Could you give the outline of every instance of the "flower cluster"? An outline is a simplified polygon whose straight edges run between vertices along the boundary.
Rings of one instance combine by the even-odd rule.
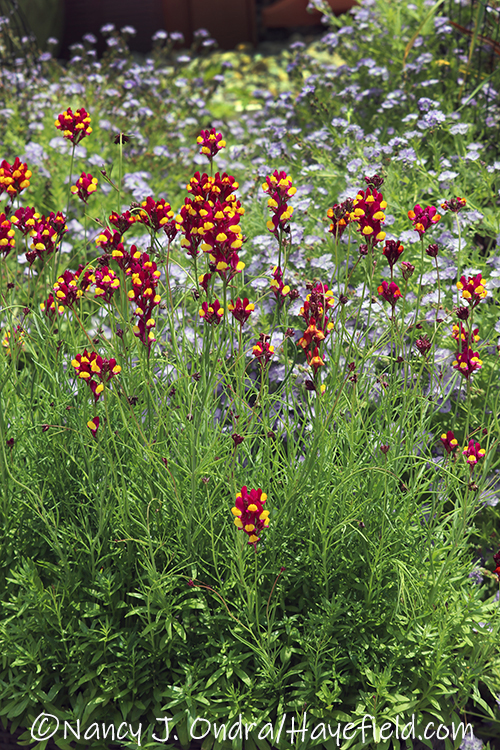
[[[383,254],[386,258],[392,273],[392,269],[399,259],[404,250],[403,245],[398,241],[391,240],[387,240],[383,249]]]
[[[467,445],[462,452],[463,455],[466,456],[466,460],[470,467],[474,467],[478,460],[484,457],[485,453],[486,453],[485,449],[481,449],[479,442],[474,443],[474,439],[470,439]]]
[[[55,299],[58,305],[66,307],[72,308],[76,301],[80,299],[83,295],[83,290],[78,285],[84,267],[81,263],[75,273],[67,269],[57,280],[53,287],[55,294]]]
[[[458,213],[461,210],[466,206],[466,199],[458,197],[451,198],[452,199],[441,204],[441,208],[445,211],[450,211],[454,213]]]
[[[473,372],[482,368],[483,361],[480,360],[478,352],[474,352],[470,347],[464,346],[461,352],[456,353],[456,358],[452,363],[453,368],[457,370],[468,380]]]
[[[449,430],[447,433],[443,433],[440,438],[447,453],[450,454],[458,448],[458,441],[455,437],[453,431]]]
[[[128,298],[137,305],[133,314],[139,319],[133,329],[134,334],[148,347],[148,354],[152,344],[156,341],[153,329],[157,326],[153,314],[155,307],[161,303],[161,297],[157,292],[157,284],[161,274],[154,261],[151,261],[147,253],[139,253],[133,245],[132,248],[133,254],[131,258],[131,263],[126,272],[131,279],[133,289],[128,292]]]
[[[94,351],[89,354],[86,348],[83,354],[77,354],[71,363],[77,373],[78,377],[86,381],[92,391],[96,402],[98,401],[105,386],[113,377],[121,372],[121,368],[114,358],[106,359]]]
[[[201,146],[200,153],[206,156],[210,161],[227,145],[221,133],[216,133],[216,131],[213,127],[211,130],[202,130],[197,139],[197,143]]]
[[[12,224],[26,237],[32,230],[37,222],[40,218],[40,214],[36,212],[35,208],[29,207],[19,207],[11,217]]]
[[[17,156],[11,166],[5,159],[0,163],[0,195],[6,191],[10,197],[11,201],[25,189],[30,186],[30,180],[32,173],[28,168],[26,163],[22,163]]]
[[[41,259],[50,255],[55,251],[63,235],[67,230],[65,216],[60,212],[50,212],[49,217],[41,216],[32,209],[33,208],[18,209],[13,216],[13,223],[24,235],[29,234],[31,238],[30,250],[26,252],[26,258],[31,266],[37,258]]]
[[[303,306],[300,310],[300,314],[307,326],[302,336],[297,343],[306,353],[308,364],[313,368],[315,376],[320,367],[325,366],[318,349],[333,327],[333,323],[329,321],[327,313],[335,304],[333,294],[326,285],[319,283],[314,286],[310,285],[310,292],[307,296]]]
[[[17,351],[24,351],[25,348],[24,343],[24,336],[25,332],[21,325],[17,325],[14,331],[14,337],[10,330],[6,330],[3,338],[1,341],[2,346],[4,347],[5,353],[8,357],[12,355],[12,350],[11,348],[13,344]]]
[[[467,348],[470,343],[476,343],[480,340],[480,336],[478,335],[479,329],[477,328],[473,329],[471,337],[471,341],[469,342],[469,333],[463,326],[461,322],[458,324],[454,324],[452,328],[452,336],[456,342],[460,344],[462,348]]]
[[[219,300],[217,299],[209,305],[207,302],[203,302],[202,306],[199,312],[200,317],[210,324],[218,325],[220,322],[224,314],[224,308],[220,304]]]
[[[102,232],[95,239],[96,244],[103,252],[100,262],[104,264],[109,262],[110,258],[114,259],[123,271],[128,271],[132,263],[140,258],[141,254],[137,249],[135,245],[131,246],[130,251],[126,249],[123,243],[123,236],[127,230],[137,222],[140,221],[140,217],[130,213],[130,211],[125,211],[120,214],[113,211],[109,217],[110,224],[117,228],[112,230],[108,228],[104,228]]]
[[[433,206],[427,206],[424,210],[418,203],[413,210],[408,210],[408,215],[414,226],[414,228],[422,239],[428,228],[440,221],[441,217],[437,212],[437,209]]]
[[[306,353],[308,365],[313,369],[315,376],[319,368],[325,365],[325,363],[321,357],[319,353],[319,347],[315,347],[313,352],[309,351]]]
[[[174,239],[180,227],[175,220],[174,216],[174,212],[171,208],[170,204],[163,199],[156,201],[150,195],[141,204],[141,209],[139,213],[139,221],[152,228],[155,233],[163,229],[170,243]]]
[[[274,346],[269,343],[268,339],[268,335],[264,334],[260,334],[259,340],[253,347],[253,354],[263,369],[271,359],[274,353]]]
[[[384,300],[390,303],[393,310],[398,300],[402,295],[401,291],[396,283],[392,281],[389,284],[387,281],[383,281],[381,285],[377,288],[378,293],[382,296]]]
[[[71,187],[71,194],[77,194],[80,199],[85,203],[87,203],[88,199],[92,193],[94,193],[97,189],[98,180],[90,174],[87,174],[83,172],[76,182],[76,184]]]
[[[218,172],[213,178],[204,173],[196,172],[190,181],[186,188],[193,198],[195,203],[201,203],[205,201],[212,201],[219,200],[221,203],[235,201],[234,192],[238,189],[239,184],[233,176],[228,175],[224,172],[221,176]]]
[[[263,507],[267,500],[267,495],[260,489],[253,489],[249,491],[245,485],[236,496],[235,506],[231,510],[234,516],[234,522],[238,529],[244,531],[249,537],[248,542],[256,551],[256,546],[260,538],[259,534],[269,526],[269,512]]]
[[[244,241],[239,223],[244,209],[234,193],[239,184],[225,173],[221,175],[217,172],[214,178],[197,172],[191,180],[187,188],[190,195],[186,197],[179,214],[175,219],[183,235],[181,245],[191,257],[197,257],[200,249],[208,255],[210,273],[217,272],[221,278],[227,282],[244,269],[245,265],[239,258],[238,252]]]
[[[228,281],[232,279],[236,273],[240,273],[246,265],[239,260],[238,251],[243,243],[239,222],[243,211],[237,210],[241,207],[238,200],[236,207],[233,203],[221,203],[217,200],[212,208],[205,207],[199,210],[204,219],[203,224],[199,233],[202,237],[201,250],[208,254],[210,270],[218,273],[220,277]]]
[[[40,303],[40,308],[41,312],[45,314],[48,318],[53,319],[56,313],[56,312],[60,315],[64,314],[65,306],[57,303],[52,291],[45,302]]]
[[[110,224],[116,227],[117,233],[121,236],[134,224],[140,220],[139,216],[129,213],[131,212],[127,210],[119,214],[114,211],[110,214],[109,219]],[[114,240],[114,234],[113,236],[113,242]]]
[[[474,371],[481,369],[482,363],[478,352],[473,351],[472,347],[480,340],[478,327],[471,330],[465,329],[461,321],[468,319],[470,312],[488,295],[480,272],[476,277],[469,277],[468,282],[463,275],[457,285],[458,289],[462,289],[462,298],[468,302],[470,308],[464,307],[458,308],[456,312],[460,322],[452,326],[452,337],[457,342],[458,348],[452,366],[468,379]]]
[[[115,272],[106,266],[101,266],[94,271],[90,269],[86,276],[89,283],[95,285],[94,292],[94,297],[103,299],[103,301],[108,303],[111,302],[112,297],[115,292],[120,286],[120,281]]]
[[[238,297],[234,303],[232,298],[228,306],[229,311],[230,311],[235,319],[242,325],[247,321],[252,313],[255,309],[254,304],[249,302],[248,298],[245,298],[242,300]]]
[[[334,206],[327,211],[327,217],[331,219],[332,221],[329,228],[329,232],[333,234],[336,240],[339,240],[345,231],[351,219],[350,217],[353,209],[353,203],[352,199],[348,199],[340,204],[334,204]]]
[[[292,178],[283,171],[279,172],[276,169],[273,174],[267,177],[265,182],[262,186],[263,191],[269,194],[268,205],[272,213],[272,217],[267,223],[267,227],[279,240],[280,231],[288,231],[288,223],[293,214],[293,207],[288,206],[287,200],[296,194],[296,189],[292,184]]]
[[[457,282],[457,287],[462,293],[462,299],[465,299],[472,309],[476,307],[487,295],[487,291],[484,286],[484,281],[481,272],[474,277],[469,277],[466,281],[465,276],[461,277],[459,282]]]
[[[70,107],[66,111],[59,115],[55,122],[55,127],[61,131],[64,137],[75,145],[79,143],[84,137],[92,133],[92,129],[90,126],[91,118],[83,107],[74,114]]]
[[[273,278],[270,283],[270,287],[275,297],[278,301],[283,300],[289,295],[290,291],[289,285],[285,284],[283,280],[283,274],[282,270],[280,266],[274,266],[272,270]]]
[[[415,343],[418,350],[422,356],[426,356],[432,346],[432,342],[428,338],[427,334],[425,334],[418,338]]]
[[[95,238],[96,246],[103,251],[102,261],[106,261],[109,256],[114,259],[122,270],[126,270],[130,264],[131,260],[131,253],[125,249],[122,240],[123,233],[106,228]],[[116,221],[120,218],[117,214]]]
[[[350,214],[350,221],[358,223],[358,230],[371,245],[372,247],[385,239],[386,234],[381,227],[386,218],[384,211],[387,207],[387,202],[383,199],[383,195],[374,188],[367,187],[366,191],[360,191],[354,200],[352,206],[352,210]]]
[[[4,258],[8,256],[10,252],[15,246],[15,241],[14,237],[15,233],[10,220],[7,218],[5,212],[0,215],[0,252],[4,254]]]
[[[183,234],[181,245],[190,257],[197,257],[200,247],[208,255],[210,271],[219,273],[222,278],[228,281],[237,273],[241,272],[246,265],[239,260],[238,251],[244,241],[239,224],[244,209],[233,193],[239,186],[233,177],[218,173],[213,177],[197,172],[190,181],[187,187],[189,193],[178,215],[174,218]]]

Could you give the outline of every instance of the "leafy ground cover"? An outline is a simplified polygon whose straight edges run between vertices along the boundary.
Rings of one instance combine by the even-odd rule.
[[[64,68],[47,53],[32,65],[3,70],[0,185],[5,203],[0,221],[1,282],[0,423],[2,529],[0,716],[14,727],[33,727],[43,711],[62,722],[53,737],[65,749],[80,730],[80,746],[108,747],[109,738],[127,748],[165,746],[165,725],[183,746],[206,733],[203,747],[370,747],[472,747],[472,731],[493,749],[498,744],[500,677],[498,599],[498,404],[499,171],[494,76],[467,92],[471,57],[437,4],[365,3],[309,47],[298,41],[276,58],[243,52],[221,54],[202,33],[191,51],[175,49],[176,35],[156,34],[150,58],[135,60],[125,44],[132,30],[106,29],[109,51],[98,61],[88,34]],[[124,723],[129,729],[118,738],[109,733]],[[75,730],[63,737],[64,720]]]

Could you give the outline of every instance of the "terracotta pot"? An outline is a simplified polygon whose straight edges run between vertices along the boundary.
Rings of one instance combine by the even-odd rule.
[[[303,26],[316,25],[321,22],[322,14],[320,11],[307,12],[308,0],[280,0],[262,10],[262,25],[267,28]],[[339,14],[349,11],[356,4],[355,0],[327,0],[334,13]]]

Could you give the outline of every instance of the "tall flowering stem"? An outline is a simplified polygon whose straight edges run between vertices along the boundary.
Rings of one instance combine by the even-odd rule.
[[[461,238],[461,228],[458,214],[466,205],[466,199],[458,197],[455,197],[450,200],[445,201],[440,207],[445,211],[450,211],[455,214],[456,218],[457,227],[459,243],[457,255],[457,280],[460,275],[461,247],[462,243]],[[457,305],[459,301],[458,292],[457,294]]]
[[[165,266],[166,282],[171,310],[173,308],[173,300],[170,282],[170,257],[171,243],[179,231],[179,226],[176,222],[174,212],[171,208],[170,204],[164,199],[155,201],[153,197],[149,196],[141,204],[141,209],[136,219],[146,225],[150,230],[153,242],[156,240],[156,234],[162,229],[166,235],[168,239],[166,265]]]
[[[30,180],[32,176],[32,172],[28,168],[27,163],[21,163],[19,157],[16,157],[12,165],[8,163],[4,158],[0,165],[0,196],[6,191],[12,204],[6,210],[8,215],[13,205],[14,200],[22,191],[30,186]]]
[[[303,319],[307,327],[297,344],[306,354],[307,362],[313,372],[313,379],[308,389],[323,392],[320,386],[318,390],[318,372],[325,364],[321,354],[321,349],[323,342],[333,329],[333,324],[329,319],[327,312],[335,306],[335,302],[332,291],[324,284],[320,283],[315,285],[309,285],[310,293],[307,295],[299,314]]]
[[[384,211],[387,207],[387,203],[378,188],[383,184],[383,180],[378,174],[371,177],[364,177],[367,184],[366,190],[359,191],[352,203],[352,210],[350,214],[350,221],[357,224],[358,230],[364,241],[359,248],[360,255],[368,256],[369,267],[366,271],[369,290],[371,299],[375,266],[373,251],[376,245],[385,239],[386,234],[382,226],[386,219]],[[368,312],[367,326],[369,327],[372,307],[371,303]]]
[[[408,211],[408,217],[413,224],[414,230],[418,232],[420,238],[421,248],[421,271],[420,282],[418,286],[417,299],[414,321],[417,323],[422,291],[422,284],[421,282],[424,271],[424,236],[428,230],[440,221],[441,217],[434,206],[428,206],[423,208],[418,204]]]
[[[91,118],[84,108],[82,108],[73,113],[70,107],[65,112],[61,113],[55,121],[55,127],[62,132],[63,137],[72,143],[69,180],[69,185],[71,186],[72,179],[75,149],[82,139],[92,133],[91,122]],[[68,216],[71,194],[71,187],[69,189],[66,214]],[[57,261],[59,264],[61,253],[61,246],[59,250]]]
[[[425,250],[425,253],[430,257],[434,259],[436,269],[438,290],[438,299],[436,311],[436,322],[438,321],[438,317],[439,313],[441,296],[440,281],[439,268],[437,258],[439,252],[439,248],[437,244],[433,243],[428,246]]]
[[[475,276],[466,279],[463,275],[457,283],[458,292],[462,294],[462,299],[467,303],[468,307],[460,307],[456,311],[460,324],[453,326],[452,335],[459,345],[459,349],[456,354],[456,358],[452,364],[455,369],[460,372],[467,382],[466,436],[468,433],[471,408],[471,393],[470,378],[473,373],[481,368],[483,363],[479,357],[479,353],[474,351],[472,347],[475,342],[479,341],[478,328],[473,329],[473,317],[475,309],[488,294],[481,272]],[[468,321],[467,332],[463,327],[461,321]]]
[[[226,147],[226,143],[221,133],[217,133],[213,127],[212,129],[202,130],[196,141],[200,146],[200,154],[205,155],[210,164],[211,177],[213,174],[213,159],[219,152],[221,150]]]
[[[136,306],[133,315],[138,319],[133,328],[133,332],[147,348],[148,362],[152,344],[156,341],[154,330],[156,326],[154,311],[161,301],[161,297],[158,293],[157,286],[161,273],[157,268],[156,263],[152,261],[147,253],[135,253],[140,256],[127,269],[126,274],[130,279],[133,288],[128,292],[128,299]]]
[[[253,489],[249,491],[245,485],[236,495],[236,500],[235,505],[231,510],[234,517],[234,523],[237,528],[247,534],[248,538],[248,544],[253,546],[256,553],[257,550],[257,544],[260,540],[262,531],[269,527],[269,511],[263,508],[267,500],[267,495],[260,489]]]
[[[333,207],[328,209],[327,216],[331,221],[329,228],[329,232],[333,235],[335,244],[335,269],[330,280],[330,287],[333,282],[334,274],[338,272],[338,248],[339,242],[351,220],[350,215],[353,209],[353,199],[348,199],[340,204],[334,204]],[[346,264],[346,274],[345,289],[347,289],[350,245],[350,234],[349,239]]]
[[[267,177],[265,182],[262,186],[263,191],[269,195],[268,202],[268,207],[271,211],[272,217],[267,223],[267,228],[277,238],[279,245],[279,254],[278,267],[281,267],[281,259],[285,235],[290,234],[290,228],[289,223],[294,211],[293,207],[288,205],[288,199],[295,195],[296,189],[292,183],[292,178],[283,171],[279,172],[276,169],[273,174]],[[287,259],[285,254],[283,266],[285,272]]]

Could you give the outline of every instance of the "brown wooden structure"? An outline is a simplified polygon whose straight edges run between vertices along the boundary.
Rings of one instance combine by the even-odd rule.
[[[194,30],[206,28],[222,49],[231,49],[242,43],[256,44],[258,40],[257,18],[258,10],[256,0],[65,0],[65,17],[64,48],[80,40],[85,33],[92,33],[99,37],[99,30],[104,24],[112,23],[119,29],[128,25],[132,26],[138,31],[132,45],[136,50],[147,52],[151,47],[151,36],[161,28],[169,32],[178,31],[183,34],[187,45],[191,45]],[[289,28],[316,25],[321,22],[321,13],[317,11],[311,13],[307,11],[308,0],[276,0],[271,4],[263,7],[260,16],[261,28]],[[336,13],[346,12],[354,5],[354,0],[327,0]]]

